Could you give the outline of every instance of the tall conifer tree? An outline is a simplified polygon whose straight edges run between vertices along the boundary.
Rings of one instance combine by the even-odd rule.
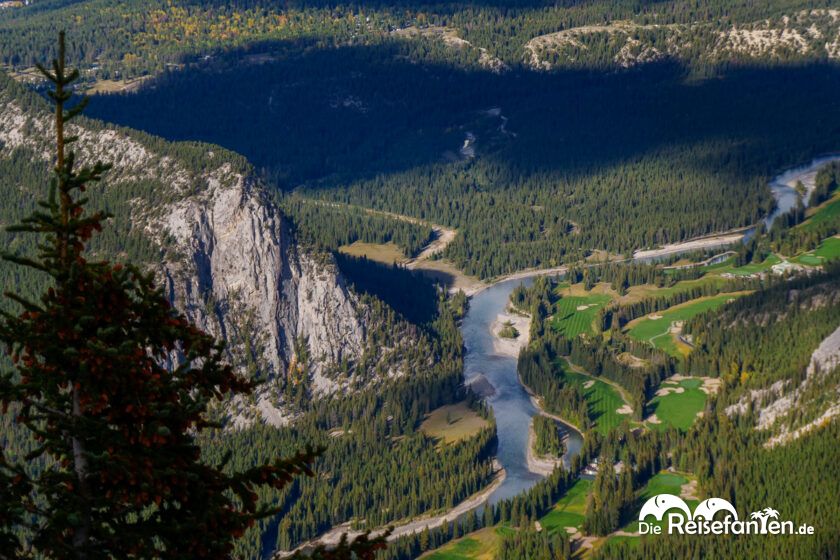
[[[101,230],[106,214],[86,212],[83,194],[90,184],[99,182],[110,166],[100,163],[78,169],[67,123],[80,114],[86,102],[68,108],[78,71],[67,72],[63,32],[58,55],[50,70],[38,67],[54,88],[49,94],[55,106],[55,168],[48,197],[31,216],[9,230],[40,235],[43,241],[36,257],[4,255],[9,260],[48,275],[50,287],[36,302],[8,293],[23,309],[20,314],[3,313],[0,337],[17,368],[0,373],[0,403],[15,412],[17,422],[30,430],[40,446],[26,458],[29,470],[2,457],[0,468],[0,556],[41,555],[52,558],[94,559],[107,558],[229,558],[235,539],[258,519],[280,513],[276,508],[259,505],[255,488],[262,486],[282,488],[297,474],[311,475],[310,465],[318,451],[308,450],[293,457],[232,474],[226,466],[205,464],[193,434],[212,425],[206,416],[209,403],[252,390],[253,383],[237,375],[224,360],[223,346],[172,308],[152,277],[133,265],[88,261],[85,248],[93,233]],[[332,551],[316,551],[316,556],[327,558],[370,558],[382,541],[363,537]]]

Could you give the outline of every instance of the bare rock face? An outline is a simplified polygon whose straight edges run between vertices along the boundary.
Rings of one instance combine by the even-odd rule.
[[[365,353],[368,312],[345,283],[330,256],[309,254],[297,247],[290,228],[260,184],[232,154],[215,153],[213,148],[190,146],[191,161],[181,157],[173,146],[152,137],[84,122],[69,131],[80,138],[75,146],[80,162],[105,161],[115,163],[102,188],[124,189],[134,231],[142,231],[147,241],[160,250],[161,260],[147,263],[159,277],[171,302],[199,327],[226,341],[232,362],[248,373],[270,381],[253,397],[233,404],[234,425],[245,425],[260,418],[277,425],[288,422],[291,417],[276,389],[290,374],[308,375],[314,396],[331,394],[349,383],[336,381],[336,364],[355,362]],[[5,97],[0,87],[0,158],[19,148],[27,150],[37,158],[49,162],[52,121],[47,113],[26,108]],[[134,188],[139,181],[155,187]]]
[[[358,300],[348,290],[332,263],[326,259],[321,262],[299,251],[285,222],[254,180],[232,172],[226,165],[210,174],[205,188],[199,194],[182,199],[168,207],[145,226],[148,230],[161,232],[173,242],[174,250],[159,268],[171,300],[197,324],[229,342],[232,352],[263,360],[262,368],[269,378],[285,372],[295,351],[296,340],[307,340],[310,359],[308,366],[314,374],[320,373],[325,365],[359,357],[362,352],[365,332],[357,311]]]
[[[363,310],[356,296],[349,291],[330,258],[308,254],[299,250],[286,223],[255,181],[223,167],[208,175],[206,189],[173,204],[145,227],[162,232],[174,243],[174,257],[162,262],[159,269],[172,302],[201,327],[227,341],[234,360],[245,368],[250,363],[269,381],[250,403],[241,400],[236,403],[234,417],[237,426],[246,425],[258,417],[275,425],[284,425],[292,418],[275,390],[280,381],[300,366],[310,377],[315,395],[332,394],[342,386],[327,374],[336,363],[357,361],[363,353],[366,333]],[[306,363],[301,363],[300,346],[305,345]]]

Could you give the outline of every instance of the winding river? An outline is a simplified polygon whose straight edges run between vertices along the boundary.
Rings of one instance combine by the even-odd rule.
[[[492,504],[525,492],[544,477],[528,469],[528,441],[531,419],[539,413],[518,378],[516,358],[498,354],[494,348],[494,335],[490,330],[498,315],[506,309],[511,292],[520,284],[531,285],[535,276],[562,273],[562,269],[551,271],[544,270],[518,274],[516,278],[501,281],[480,290],[471,297],[469,310],[462,323],[461,329],[465,347],[464,379],[467,383],[482,374],[493,387],[494,393],[486,399],[494,412],[497,426],[498,444],[496,458],[507,473],[504,481],[489,495],[488,502]],[[773,178],[769,185],[777,204],[776,210],[764,220],[768,226],[779,216],[795,208],[799,195],[793,186],[800,180],[812,191],[816,171],[826,163],[840,160],[840,153],[817,157],[809,163],[786,171]],[[559,421],[558,426],[566,434],[566,452],[563,459],[567,467],[572,458],[579,453],[582,445],[582,436],[574,427]],[[450,519],[442,516],[417,520],[399,527],[394,536],[417,532],[426,527],[435,527]],[[349,528],[349,524],[341,524],[307,544],[321,544],[334,545]],[[694,244],[676,244],[664,252],[668,255],[698,249]],[[436,245],[434,252],[439,252],[455,237],[455,231],[435,226],[448,234],[442,245]],[[650,262],[663,257],[656,255],[633,258],[638,262]],[[742,235],[747,239],[755,232],[753,227]],[[713,240],[703,247],[707,249],[717,246],[717,242]],[[733,244],[731,240],[723,244]],[[265,542],[273,542],[273,537]]]
[[[482,373],[495,389],[495,393],[487,399],[494,412],[497,425],[498,443],[497,458],[506,472],[505,481],[490,495],[489,502],[494,503],[524,492],[544,477],[528,470],[527,451],[529,427],[532,417],[538,412],[518,378],[516,358],[495,354],[492,335],[490,328],[499,313],[503,312],[507,305],[511,292],[520,284],[531,285],[533,278],[503,281],[479,292],[471,298],[469,310],[462,324],[462,333],[466,350],[465,355],[465,380],[468,382]],[[561,423],[559,427],[567,433],[565,461],[568,466],[572,456],[578,453],[582,444],[581,435],[572,427]]]
[[[815,176],[818,170],[827,163],[840,160],[840,154],[830,154],[814,158],[811,162],[786,170],[772,179],[769,185],[776,202],[776,209],[765,218],[765,227],[769,230],[776,218],[789,212],[794,209],[800,197],[795,188],[797,181],[802,181],[808,191],[803,201],[807,207],[814,185]]]
[[[494,503],[522,493],[542,479],[541,475],[531,472],[528,468],[527,452],[529,428],[532,417],[539,413],[518,378],[515,358],[498,354],[494,351],[493,334],[490,329],[498,314],[505,311],[511,292],[520,284],[530,285],[533,281],[533,276],[502,281],[478,292],[470,299],[470,307],[461,328],[466,350],[464,376],[467,383],[482,373],[496,391],[487,400],[496,417],[498,440],[497,459],[506,472],[506,480],[490,495],[489,502]],[[840,155],[832,154],[819,157],[806,164],[788,170],[773,178],[769,185],[776,200],[777,208],[764,220],[768,228],[775,219],[793,209],[800,196],[793,186],[800,180],[807,186],[806,202],[813,188],[816,171],[828,162],[840,160]],[[567,466],[573,456],[579,453],[582,442],[581,434],[571,426],[561,423],[559,427],[567,433],[567,451],[563,458]],[[745,237],[749,238],[753,231],[748,231]]]

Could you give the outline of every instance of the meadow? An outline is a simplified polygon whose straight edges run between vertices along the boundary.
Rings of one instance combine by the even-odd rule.
[[[781,259],[777,256],[771,253],[762,263],[751,263],[738,267],[731,263],[734,259],[717,265],[713,265],[707,268],[710,272],[714,272],[718,274],[722,274],[726,273],[737,276],[747,276],[769,271],[773,265],[780,263]]]
[[[494,560],[499,542],[506,531],[512,531],[512,529],[501,527],[489,527],[474,532],[462,538],[455,540],[432,552],[425,554],[420,557],[427,560]]]
[[[622,528],[621,530],[628,533],[633,533],[638,531],[638,512],[647,500],[657,495],[664,494],[668,494],[680,496],[684,485],[688,484],[692,479],[691,475],[673,472],[661,471],[652,477],[641,490],[637,493],[637,507],[635,510],[632,521]],[[699,502],[699,500],[683,497],[684,500],[692,510]],[[625,537],[609,537],[608,543],[616,539],[635,539],[638,537]],[[648,521],[653,522],[652,518]]]
[[[421,424],[419,429],[431,437],[439,439],[444,445],[471,438],[490,425],[488,421],[480,416],[464,402],[443,406],[432,411]]]
[[[832,237],[823,241],[817,249],[808,252],[791,259],[791,262],[804,265],[813,266],[819,266],[835,259],[840,258],[840,237]]]
[[[388,264],[401,263],[407,260],[404,253],[400,247],[392,242],[382,244],[357,241],[351,244],[339,247],[339,252],[356,257],[364,257],[370,260],[384,264]]]
[[[815,209],[813,214],[804,222],[796,227],[808,231],[812,231],[824,223],[832,220],[840,215],[840,196],[835,196],[834,198],[824,203]]]

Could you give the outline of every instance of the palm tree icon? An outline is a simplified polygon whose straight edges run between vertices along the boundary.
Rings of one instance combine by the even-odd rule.
[[[749,515],[751,519],[758,519],[761,521],[761,525],[760,534],[767,534],[767,523],[768,519],[777,519],[779,515],[779,512],[773,508],[767,507],[762,510],[753,512]]]
[[[772,508],[768,507],[763,510],[763,515],[767,518],[778,519],[779,515],[779,512]]]

